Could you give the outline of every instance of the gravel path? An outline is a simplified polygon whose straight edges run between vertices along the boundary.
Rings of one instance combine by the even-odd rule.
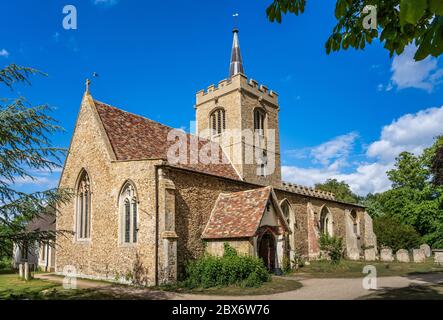
[[[374,292],[373,290],[364,290],[361,278],[333,279],[313,279],[298,280],[304,285],[301,289],[265,296],[240,296],[242,297],[203,295],[177,294],[174,299],[199,300],[205,299],[212,300],[234,300],[238,299],[253,300],[346,300],[350,300],[360,298]],[[426,274],[428,275],[401,277],[380,277],[377,281],[377,290],[382,290],[407,287],[412,284],[418,285],[443,284],[443,274]]]

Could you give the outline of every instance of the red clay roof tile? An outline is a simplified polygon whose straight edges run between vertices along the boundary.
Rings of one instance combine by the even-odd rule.
[[[168,149],[179,141],[168,141],[168,135],[172,128],[146,118],[119,109],[98,101],[94,101],[97,111],[102,122],[117,160],[129,160],[162,159],[167,160]],[[185,163],[169,163],[176,166],[232,179],[239,179],[238,175],[219,145],[204,139],[198,138],[198,151],[208,144],[212,144],[211,148],[207,148],[209,158],[213,149],[218,152],[213,156],[218,162],[204,163],[204,161],[198,161],[194,164],[190,160],[191,140],[197,137],[186,133],[187,151],[187,158]]]
[[[202,235],[203,239],[238,238],[250,237],[254,236],[259,226],[271,193],[271,187],[267,187],[250,190],[226,194],[221,193],[217,200],[208,223]]]

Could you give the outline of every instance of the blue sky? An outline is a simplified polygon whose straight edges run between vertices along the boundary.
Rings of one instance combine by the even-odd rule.
[[[19,86],[13,93],[2,88],[2,96],[24,95],[34,104],[47,103],[57,108],[53,115],[67,131],[55,136],[53,141],[57,146],[68,147],[84,88],[84,82],[94,71],[100,75],[93,80],[91,90],[94,98],[172,126],[189,128],[189,122],[194,119],[195,92],[227,77],[233,24],[232,12],[239,12],[240,41],[246,74],[279,93],[281,142],[284,179],[292,182],[309,185],[333,177],[347,181],[354,191],[363,194],[385,190],[389,185],[384,172],[392,166],[395,155],[403,149],[418,153],[432,142],[433,137],[443,133],[442,85],[443,67],[439,60],[432,58],[418,64],[412,61],[412,47],[399,57],[390,58],[388,52],[377,43],[361,51],[348,50],[326,56],[324,44],[334,24],[333,1],[309,1],[305,15],[285,17],[281,25],[268,22],[264,11],[270,0],[183,1],[89,0],[67,2],[59,0],[45,1],[17,0],[0,2],[0,12],[7,12],[0,21],[0,66],[12,63],[34,67],[47,73],[48,77],[34,77],[31,86]],[[59,174],[40,173],[36,181],[18,181],[18,187],[24,190],[44,189],[56,185]],[[78,30],[63,30],[63,6],[73,4],[78,12]]]

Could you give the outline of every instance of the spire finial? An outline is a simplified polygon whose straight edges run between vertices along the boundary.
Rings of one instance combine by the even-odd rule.
[[[233,30],[235,31],[236,29],[238,32],[238,20],[239,14],[237,13],[235,13],[232,15],[234,19],[234,26]]]
[[[86,89],[85,93],[89,94],[90,92],[90,86],[91,82],[90,79],[86,79]]]
[[[239,73],[245,74],[244,70],[240,49],[240,48],[238,36],[239,31],[237,27],[237,21],[239,14],[235,13],[233,16],[235,20],[235,25],[233,31],[233,42],[231,54],[230,69],[229,78]]]

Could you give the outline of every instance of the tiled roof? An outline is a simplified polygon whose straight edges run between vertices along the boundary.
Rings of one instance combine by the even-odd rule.
[[[259,226],[272,190],[271,187],[262,188],[226,194],[220,194],[215,204],[208,223],[202,235],[203,239],[238,238],[250,237],[254,236]]]
[[[282,186],[284,190],[303,195],[335,201],[335,196],[333,193],[324,191],[295,184],[284,182],[282,182]]]
[[[176,140],[172,141],[168,141],[168,133],[174,129],[151,120],[119,109],[98,101],[94,101],[96,108],[115,154],[117,160],[131,160],[160,159],[167,160],[167,153],[169,148],[177,143]],[[198,150],[200,150],[209,143],[214,145],[208,149],[219,151],[214,157],[219,160],[218,163],[203,163],[203,161],[190,161],[189,155],[191,147],[191,140],[197,137],[186,133],[187,149],[187,158],[185,163],[171,164],[176,166],[232,179],[239,179],[238,175],[219,145],[213,142],[199,138],[198,146]],[[210,150],[207,155],[211,156]]]
[[[26,226],[26,230],[30,232],[35,231],[55,231],[55,227],[56,217],[54,214],[49,214],[45,213],[40,216],[35,218]]]

